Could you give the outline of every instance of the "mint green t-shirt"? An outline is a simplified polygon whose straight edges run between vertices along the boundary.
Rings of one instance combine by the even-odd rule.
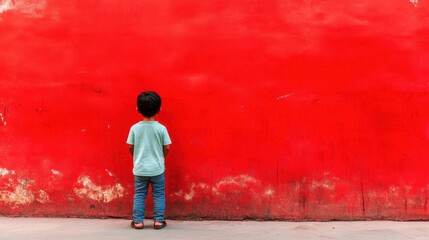
[[[137,176],[156,176],[162,174],[165,170],[163,146],[168,145],[172,143],[168,133],[166,127],[156,121],[141,121],[132,126],[127,139],[127,144],[134,145],[133,162],[133,174]]]

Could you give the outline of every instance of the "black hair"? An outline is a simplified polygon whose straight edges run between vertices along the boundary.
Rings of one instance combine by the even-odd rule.
[[[154,116],[159,113],[161,105],[161,98],[156,92],[150,91],[145,91],[140,94],[137,98],[137,106],[139,113],[141,113],[144,117],[148,117],[149,118]]]

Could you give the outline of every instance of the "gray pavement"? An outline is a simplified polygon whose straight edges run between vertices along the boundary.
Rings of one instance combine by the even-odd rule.
[[[429,240],[429,222],[392,222],[388,221],[320,222],[268,222],[246,221],[175,221],[169,220],[167,228],[160,230],[153,229],[151,220],[145,220],[146,227],[143,231],[130,228],[130,220],[118,219],[85,219],[63,218],[12,218],[0,217],[0,240],[35,240],[40,239],[47,240],[52,239],[59,240],[83,240],[87,239],[96,240],[126,239],[130,240],[137,239],[141,240],[146,239],[207,240],[211,239],[222,240],[242,239],[249,240],[266,240],[275,239],[288,240],[303,239],[308,240],[317,239],[332,240],[330,239],[351,240],[359,239],[366,240],[409,240],[414,239]]]

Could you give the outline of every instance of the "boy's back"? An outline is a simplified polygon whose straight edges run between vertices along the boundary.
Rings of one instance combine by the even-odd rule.
[[[134,160],[133,174],[137,176],[155,176],[161,174],[165,171],[165,159],[163,150],[163,146],[171,144],[171,142],[165,126],[156,121],[140,121],[131,127],[130,133],[127,140],[127,144],[134,145],[134,155],[133,162]]]

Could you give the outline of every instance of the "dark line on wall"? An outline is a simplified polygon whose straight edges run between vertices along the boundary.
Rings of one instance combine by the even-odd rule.
[[[279,160],[277,160],[277,164],[276,177],[276,190],[278,193],[279,188],[278,183],[279,185]]]
[[[362,210],[364,217],[366,212],[365,200],[364,189],[363,185],[363,181],[361,181],[361,190],[362,206]]]
[[[404,200],[405,213],[408,213],[408,204],[407,195]]]
[[[301,197],[300,201],[302,205],[303,215],[304,216],[305,216],[306,208],[306,200],[307,202],[306,198],[306,194],[305,193],[301,193]]]
[[[424,207],[426,213],[428,209],[427,208],[428,201],[427,194],[426,194],[424,206]]]

